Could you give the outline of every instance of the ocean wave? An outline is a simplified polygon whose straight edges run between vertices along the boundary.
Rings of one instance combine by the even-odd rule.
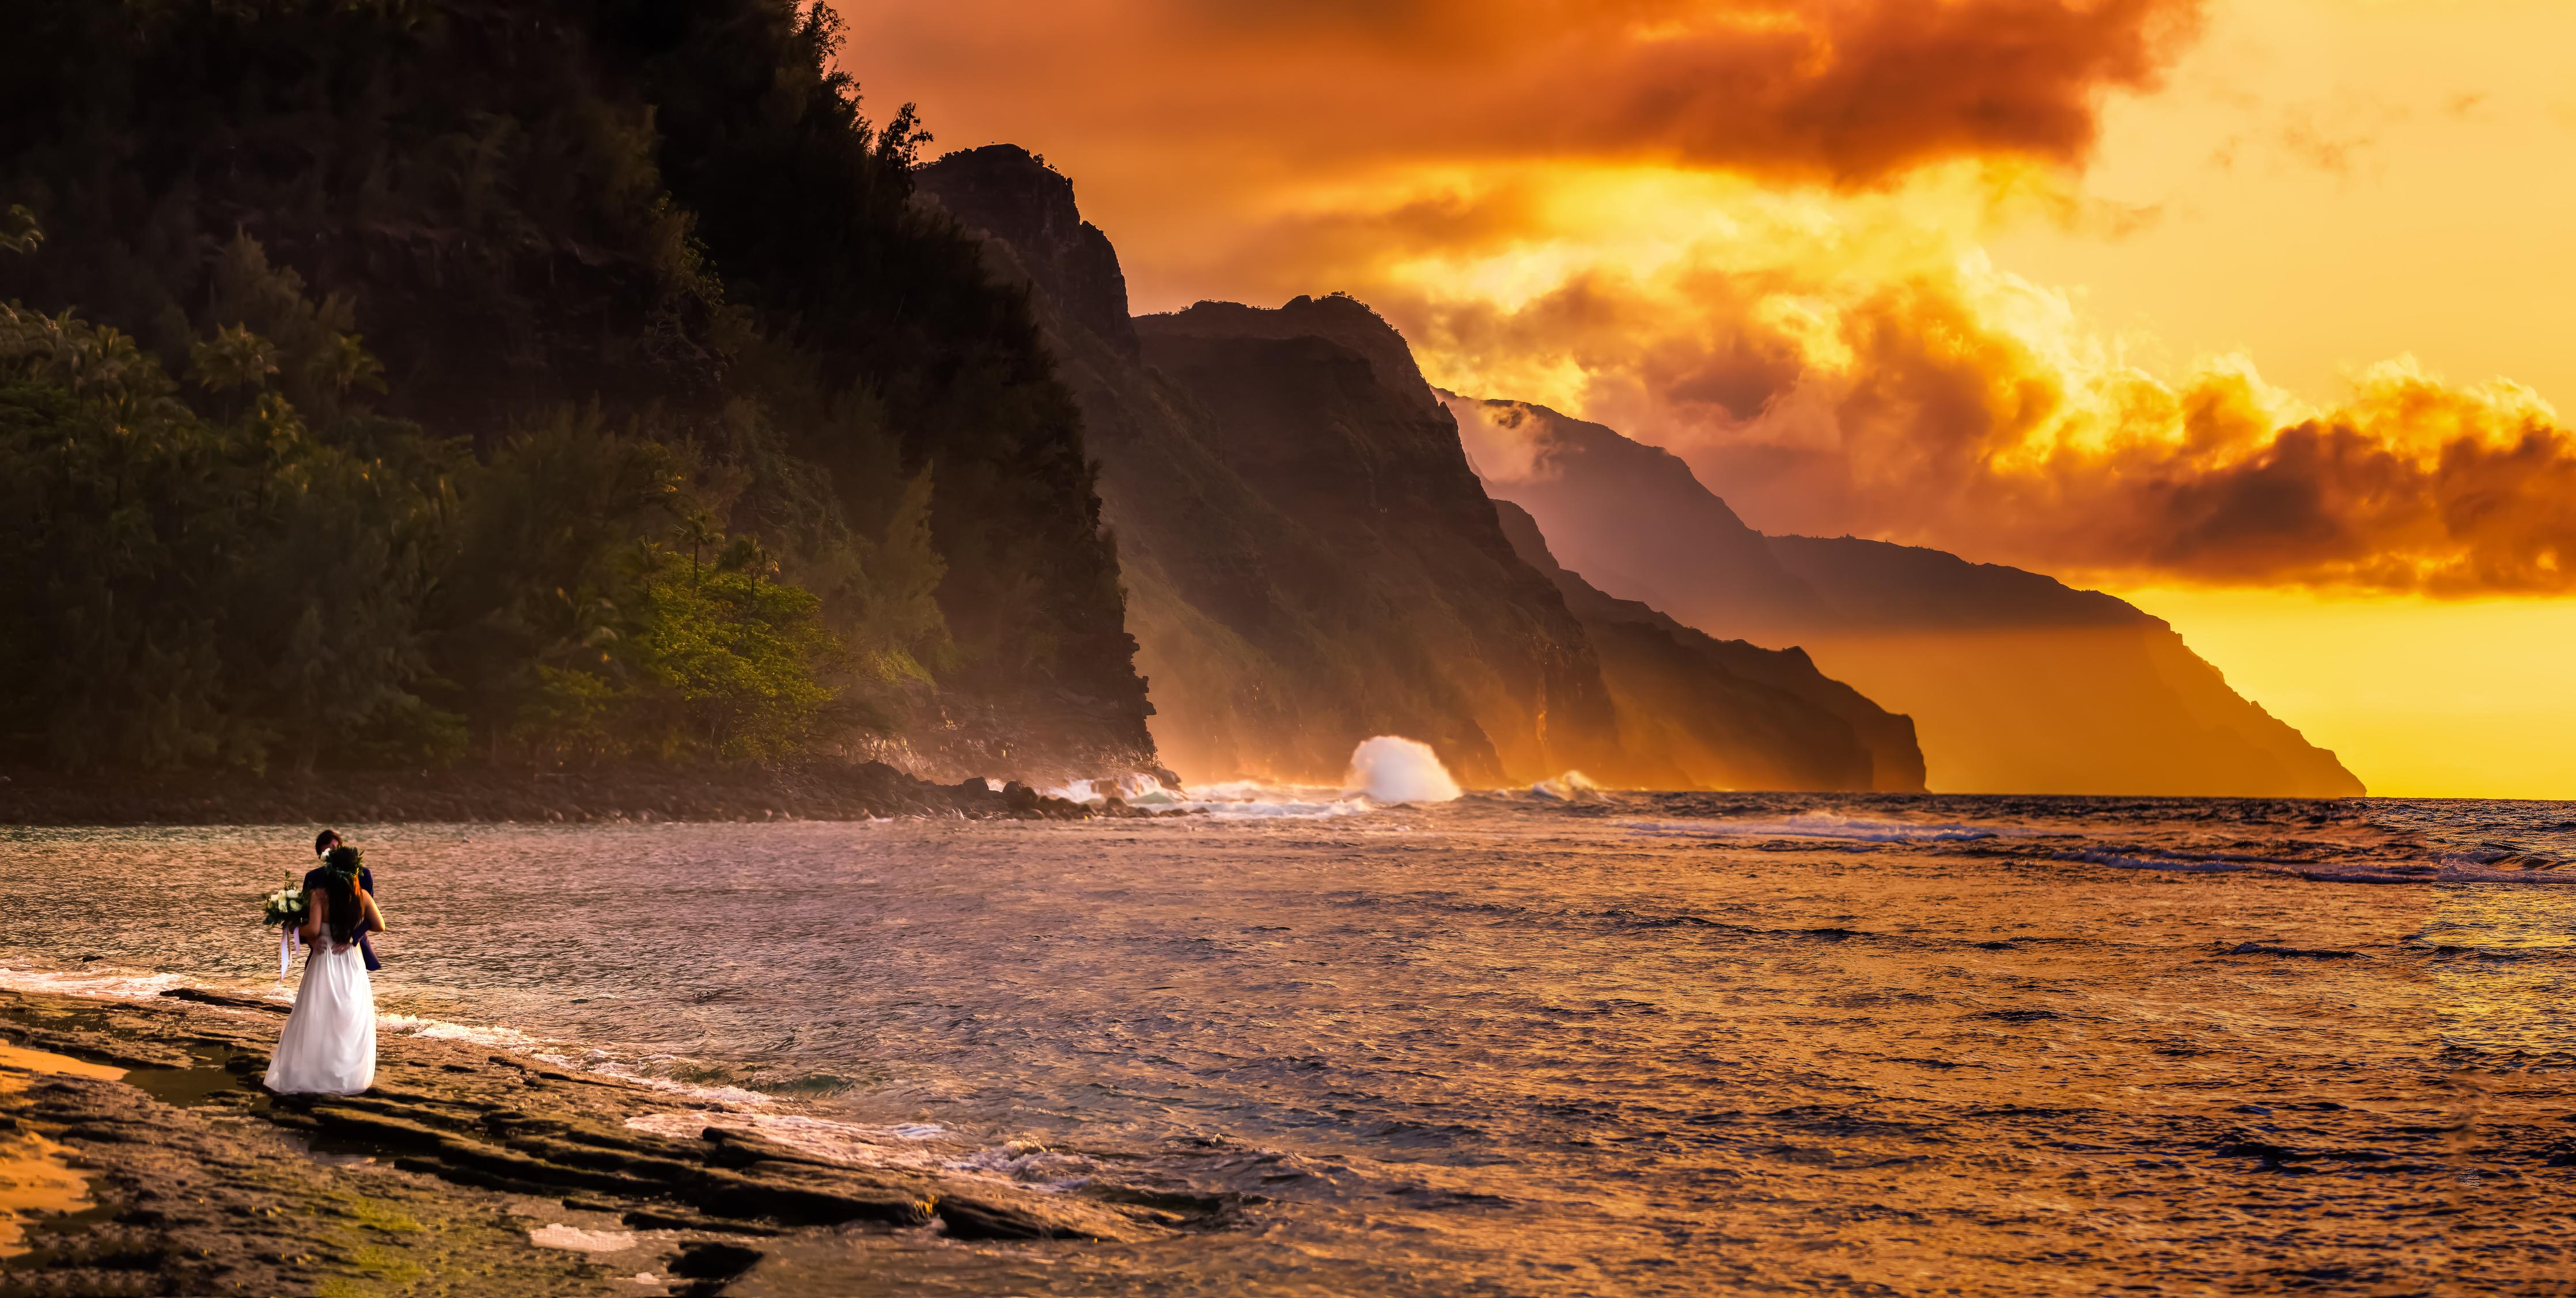
[[[948,1173],[1045,1190],[1070,1190],[1088,1183],[1095,1169],[1091,1160],[1024,1139],[983,1146],[956,1138],[950,1129],[937,1123],[864,1124],[785,1112],[710,1111],[640,1115],[626,1120],[627,1128],[673,1139],[697,1139],[708,1128],[754,1136],[828,1162],[871,1169]]]
[[[605,1050],[585,1049],[577,1056],[565,1049],[565,1044],[505,1026],[471,1024],[395,1011],[380,1011],[376,1017],[379,1032],[469,1043],[515,1054],[565,1070],[615,1078],[705,1104],[764,1105],[777,1103],[777,1097],[742,1087],[696,1085],[661,1076]],[[111,1000],[154,1000],[176,991],[203,989],[263,1001],[282,1011],[291,1007],[295,991],[291,984],[273,983],[208,987],[206,979],[177,974],[141,974],[116,970],[93,972],[0,967],[0,989]]]
[[[1632,832],[1657,837],[1747,838],[1811,838],[1870,843],[1917,842],[1963,842],[1996,838],[2009,832],[2005,829],[1956,823],[1929,823],[1818,812],[1805,812],[1778,819],[1754,820],[1669,820],[1626,822],[1621,827]]]
[[[1133,772],[1113,778],[1074,780],[1062,786],[1041,791],[1046,795],[1074,802],[1098,805],[1115,795],[1130,806],[1162,808],[1181,806],[1189,801],[1185,792],[1166,788],[1155,775]]]
[[[1180,809],[1202,813],[1208,818],[1216,820],[1325,819],[1363,814],[1381,809],[1365,796],[1317,786],[1277,785],[1250,780],[1219,783],[1198,788],[1187,799],[1176,804]]]
[[[199,981],[175,974],[137,974],[121,971],[88,972],[0,967],[0,989],[134,1001],[155,998],[174,988],[197,985]],[[285,996],[270,996],[281,1004],[288,1003]]]
[[[1152,776],[1127,776],[1116,781],[1082,780],[1044,791],[1047,795],[1090,805],[1101,805],[1113,791],[1130,806],[1194,813],[1211,820],[1323,819],[1360,814],[1380,809],[1363,795],[1347,795],[1329,788],[1276,785],[1255,781],[1226,782],[1178,792],[1164,788]]]
[[[543,1041],[517,1029],[504,1027],[472,1025],[381,1010],[377,1016],[379,1029],[426,1039],[460,1041],[497,1049],[531,1051],[542,1046]]]
[[[2219,858],[2161,854],[2135,855],[2125,852],[2098,850],[2053,852],[2052,859],[2080,862],[2121,869],[2190,873],[2235,873],[2256,869],[2254,865],[2243,861]]]
[[[1569,803],[1596,803],[1610,800],[1606,792],[1579,770],[1569,770],[1553,780],[1542,780],[1528,787],[1528,796],[1541,801]]]

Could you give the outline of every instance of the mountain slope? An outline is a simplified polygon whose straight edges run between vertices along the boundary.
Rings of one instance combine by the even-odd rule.
[[[1945,552],[1850,538],[1774,537],[1769,545],[1788,570],[1808,582],[1829,607],[1829,621],[1801,636],[1841,677],[1865,684],[1875,697],[1908,700],[1933,756],[1937,785],[1945,774],[1960,787],[2023,792],[2360,797],[2364,787],[2334,757],[2234,690],[2163,621],[2105,593],[2078,590],[2021,569],[1969,563]]]
[[[1421,736],[1474,783],[1536,779],[1585,763],[1614,724],[1597,662],[1558,593],[1514,554],[1458,446],[1453,423],[1426,391],[1381,378],[1384,364],[1330,336],[1353,332],[1366,309],[1346,299],[1300,299],[1274,312],[1218,303],[1137,322],[1145,360],[1214,415],[1220,432],[1209,447],[1232,471],[1341,561],[1343,580],[1358,580],[1366,602],[1341,611],[1374,637],[1398,629],[1413,658],[1391,679],[1440,684],[1454,711],[1424,717],[1435,732]],[[1314,581],[1317,574],[1284,572],[1287,582]]]
[[[1811,618],[1821,610],[1814,592],[1771,554],[1763,535],[1744,523],[1724,501],[1703,487],[1679,456],[1633,441],[1608,428],[1523,403],[1477,400],[1440,392],[1456,416],[1469,455],[1496,498],[1518,502],[1542,522],[1557,558],[1600,585],[1653,605],[1697,626],[1707,615],[1734,622],[1748,611],[1785,622]]]
[[[1384,732],[1424,739],[1471,785],[1528,781],[1576,767],[1609,782],[1666,785],[1693,780],[1666,738],[1625,733],[1602,654],[1556,584],[1524,561],[1466,460],[1453,419],[1421,377],[1402,338],[1365,306],[1345,298],[1302,298],[1274,310],[1211,302],[1174,315],[1127,320],[1114,249],[1078,215],[1070,182],[1015,148],[995,146],[950,155],[919,170],[921,192],[986,236],[996,276],[1028,285],[1061,371],[1079,397],[1125,568],[1131,624],[1152,689],[1159,749],[1192,778],[1251,776],[1336,781],[1357,741]],[[1845,720],[1807,699],[1712,674],[1705,706],[1770,706],[1782,724],[1732,741],[1723,782],[1867,788],[1873,763]]]
[[[1256,487],[1241,457],[1254,451],[1190,388],[1143,361],[1113,252],[1095,228],[1081,221],[1069,182],[1022,151],[1002,145],[949,155],[917,173],[922,191],[986,237],[993,268],[1029,287],[1060,369],[1080,398],[1091,446],[1101,459],[1106,515],[1119,537],[1139,664],[1151,684],[1165,759],[1195,778],[1245,776],[1337,782],[1356,743],[1376,733],[1401,733],[1431,743],[1463,778],[1485,783],[1555,774],[1575,762],[1550,746],[1537,721],[1550,701],[1567,717],[1590,713],[1606,724],[1607,702],[1553,591],[1515,564],[1497,532],[1483,553],[1427,532],[1420,543],[1459,578],[1500,601],[1470,610],[1494,615],[1471,626],[1458,615],[1425,620],[1419,608],[1447,609],[1422,562],[1370,563],[1370,547],[1295,511],[1310,500],[1277,477]],[[1319,339],[1281,340],[1277,361],[1324,383],[1346,420],[1419,453],[1435,430],[1406,426],[1406,416],[1373,409],[1386,400],[1367,361]],[[1410,414],[1413,425],[1445,422],[1446,414],[1421,401]]]
[[[0,255],[0,297],[107,326],[84,347],[139,350],[126,374],[166,371],[209,438],[257,414],[261,464],[308,452],[351,465],[352,493],[406,488],[327,543],[281,545],[279,562],[401,550],[394,579],[347,583],[391,604],[349,645],[285,666],[250,632],[120,628],[125,644],[191,643],[105,709],[140,733],[124,750],[255,765],[279,737],[319,729],[346,761],[566,760],[574,748],[669,756],[683,746],[635,690],[656,563],[683,564],[693,593],[717,557],[751,602],[781,594],[850,652],[812,655],[874,727],[838,717],[818,736],[948,768],[1013,773],[1151,760],[1145,703],[1075,408],[1018,297],[988,283],[977,244],[909,205],[915,131],[908,109],[871,124],[836,63],[833,11],[788,0],[157,4],[30,0],[0,44],[0,205],[25,203],[45,236],[32,252]],[[0,747],[44,762],[70,759],[62,739],[109,727],[15,676],[0,687]],[[303,573],[265,583],[238,619],[328,645],[355,608]],[[57,661],[87,627],[60,590],[0,617],[0,643]],[[279,495],[258,486],[202,503],[209,527],[278,530]],[[173,519],[189,486],[178,479],[157,497],[96,508],[66,484],[45,507],[105,520],[127,503]],[[56,572],[63,586],[179,581],[187,545],[147,574]],[[737,678],[714,691],[739,700],[787,699],[774,682]],[[52,414],[38,436],[104,445]],[[698,726],[697,747],[736,748],[724,726]],[[50,362],[13,346],[12,375]],[[144,549],[126,542],[102,563],[133,563]]]
[[[1761,537],[1670,454],[1533,404],[1449,397],[1492,495],[1527,507],[1559,555],[1611,591],[1644,597],[1694,628],[1767,645],[1802,645],[1824,671],[1914,719],[1934,789],[1967,792],[2356,796],[2362,787],[2333,757],[2234,691],[2162,621],[2104,593],[2075,590],[2038,573],[1968,562],[1942,552],[1847,538]]]
[[[1910,718],[1888,712],[1845,683],[1823,676],[1803,650],[1766,650],[1739,640],[1722,641],[1680,623],[1643,602],[1613,598],[1557,563],[1535,519],[1518,505],[1498,500],[1498,512],[1518,554],[1555,583],[1600,654],[1623,736],[1631,749],[1666,754],[1676,776],[1669,787],[1767,788],[1820,787],[1912,792],[1924,789],[1925,766]],[[1833,770],[1795,769],[1781,755],[1813,752],[1818,709],[1847,726],[1868,764]]]

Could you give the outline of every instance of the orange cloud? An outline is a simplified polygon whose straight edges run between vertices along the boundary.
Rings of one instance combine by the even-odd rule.
[[[1051,153],[1120,248],[1141,310],[1217,295],[1266,302],[1342,288],[1370,301],[1406,329],[1433,380],[1466,393],[1550,403],[1683,453],[1750,520],[1773,531],[1858,532],[2076,576],[2456,592],[2576,590],[2567,502],[2575,448],[2555,412],[2515,386],[2450,387],[2399,365],[2370,372],[2345,401],[2313,407],[2269,386],[2241,355],[2149,372],[2126,339],[2099,335],[2069,300],[1994,270],[1977,247],[2005,212],[2123,231],[2157,215],[2073,195],[2111,95],[2154,88],[2204,25],[2204,0],[1058,0],[952,0],[939,6],[850,6],[848,65],[880,100],[918,99],[946,145],[1008,138]],[[2321,98],[2263,140],[2318,167],[2368,170],[2371,141],[2395,111]]]
[[[852,68],[879,93],[925,100],[935,131],[948,104],[986,121],[1044,122],[1086,149],[1129,153],[1142,146],[1228,170],[1345,164],[1355,159],[1650,158],[1687,165],[1866,184],[1942,158],[2007,155],[2063,162],[2081,159],[2096,139],[2098,106],[2108,90],[2148,88],[2199,28],[2203,0],[1071,0],[1035,8],[1012,0],[955,0],[889,12],[853,5]],[[1200,157],[1198,145],[1224,137],[1234,156]]]
[[[2091,365],[2064,337],[2016,333],[1975,267],[1884,285],[1832,310],[1822,331],[1766,311],[1766,304],[1809,287],[1778,276],[1676,271],[1652,288],[1591,275],[1509,310],[1478,302],[1407,302],[1401,310],[1442,368],[1474,373],[1487,358],[1525,372],[1579,375],[1566,403],[1676,451],[1756,525],[1775,532],[1858,534],[1950,549],[1973,558],[2109,579],[2312,585],[2453,595],[2576,593],[2576,436],[2539,397],[2513,384],[2451,386],[2400,361],[2365,372],[2346,401],[2315,411],[2266,386],[2243,358],[2217,358],[2172,384],[2118,363]],[[1529,463],[1492,443],[1509,430],[1473,429],[1480,463]]]

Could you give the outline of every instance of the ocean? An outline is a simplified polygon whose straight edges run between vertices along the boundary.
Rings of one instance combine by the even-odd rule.
[[[1246,785],[1200,794],[1192,815],[1158,821],[338,826],[366,850],[392,924],[377,990],[386,1030],[462,1037],[699,1096],[708,1118],[846,1159],[1065,1187],[1096,1181],[1242,1198],[1231,1228],[1137,1245],[963,1243],[928,1232],[846,1235],[780,1252],[732,1292],[874,1294],[1696,1294],[1768,1291],[2050,1294],[2118,1289],[2528,1293],[2576,1273],[2576,805],[1607,793],[1556,785],[1414,807]],[[307,863],[313,826],[0,831],[0,985],[139,996],[184,983],[287,996],[257,899]]]

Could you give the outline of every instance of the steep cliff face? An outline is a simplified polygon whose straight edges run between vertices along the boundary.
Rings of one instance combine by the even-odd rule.
[[[1388,353],[1403,348],[1394,331],[1350,299],[1300,299],[1274,312],[1215,303],[1137,322],[1144,357],[1216,418],[1210,450],[1340,562],[1334,582],[1357,582],[1356,589],[1307,589],[1301,597],[1366,642],[1401,646],[1405,661],[1392,682],[1443,682],[1444,709],[1423,718],[1437,729],[1425,738],[1472,781],[1539,778],[1605,756],[1614,726],[1597,659],[1556,590],[1515,555],[1458,445],[1454,423],[1413,373],[1389,372]],[[1315,576],[1282,572],[1292,589]],[[1376,343],[1365,350],[1342,341],[1355,337]]]
[[[1846,538],[1764,537],[1747,527],[1674,456],[1536,405],[1449,397],[1492,495],[1527,507],[1559,556],[1610,591],[1646,598],[1692,627],[1765,645],[1802,645],[1822,670],[1913,718],[1934,788],[1942,791],[2167,795],[2353,796],[2363,788],[2330,754],[2237,693],[2165,623],[2116,598],[2017,569],[1969,563],[1945,552]]]
[[[1642,602],[1612,597],[1558,563],[1534,518],[1519,505],[1498,500],[1497,510],[1517,552],[1556,585],[1599,653],[1629,750],[1654,755],[1670,765],[1661,787],[1806,788],[1915,792],[1924,790],[1925,766],[1910,717],[1888,712],[1845,683],[1824,676],[1802,649],[1769,650],[1738,640],[1720,640],[1683,624]]]
[[[1724,611],[1721,621],[1740,622],[1749,614],[1790,625],[1810,620],[1822,610],[1815,593],[1772,555],[1766,539],[1700,482],[1679,456],[1633,441],[1608,428],[1525,403],[1468,399],[1444,391],[1439,394],[1456,416],[1468,454],[1496,499],[1515,501],[1541,520],[1555,555],[1593,582],[1697,624],[1710,612]]]
[[[1098,227],[1080,217],[1071,179],[1045,166],[1016,146],[996,144],[946,155],[916,171],[916,181],[966,226],[986,232],[1008,248],[1049,307],[1067,323],[1130,359],[1138,354],[1123,272],[1113,245]]]
[[[1070,182],[1014,147],[948,155],[917,173],[922,193],[986,236],[986,261],[998,278],[1027,284],[1058,368],[1081,402],[1089,446],[1101,461],[1104,514],[1118,538],[1132,630],[1157,713],[1153,726],[1163,759],[1193,779],[1242,777],[1337,782],[1356,743],[1377,733],[1400,733],[1430,742],[1463,778],[1485,783],[1555,774],[1576,762],[1554,751],[1541,727],[1553,667],[1569,710],[1607,714],[1601,690],[1563,645],[1516,655],[1500,666],[1443,634],[1452,623],[1417,618],[1423,572],[1416,563],[1370,564],[1372,529],[1354,537],[1294,512],[1313,497],[1246,476],[1247,444],[1193,391],[1142,360],[1111,250],[1084,232]],[[1281,358],[1325,376],[1343,401],[1375,401],[1374,373],[1359,355],[1310,337],[1287,343]],[[1524,573],[1526,595],[1554,599],[1535,574]],[[1425,400],[1411,403],[1416,424],[1442,416]],[[1560,636],[1581,637],[1560,605],[1554,614]],[[1419,439],[1423,428],[1378,430]],[[1511,558],[1496,532],[1491,549]]]
[[[2022,792],[2359,797],[2365,788],[2336,758],[2228,686],[2220,671],[2194,653],[2167,623],[2105,593],[2079,590],[2022,569],[1969,563],[1945,552],[1850,538],[1774,537],[1772,551],[1825,601],[1828,619],[1802,638],[1839,675],[1913,710],[1932,754],[1935,787]]]
[[[1114,252],[1080,219],[1070,182],[1007,146],[951,155],[920,170],[920,191],[987,237],[987,261],[998,277],[1028,285],[1058,367],[1080,402],[1127,582],[1129,618],[1156,710],[1155,739],[1168,762],[1191,777],[1338,780],[1357,741],[1390,732],[1428,741],[1468,784],[1520,782],[1575,768],[1616,784],[1869,788],[1875,762],[1846,719],[1792,691],[1764,692],[1743,671],[1665,689],[1702,691],[1705,707],[1752,707],[1735,732],[1626,731],[1603,651],[1556,583],[1524,560],[1466,460],[1454,419],[1423,379],[1400,335],[1358,301],[1302,298],[1276,310],[1210,302],[1173,315],[1127,320]],[[1661,666],[1687,676],[1707,663],[1679,652]]]

